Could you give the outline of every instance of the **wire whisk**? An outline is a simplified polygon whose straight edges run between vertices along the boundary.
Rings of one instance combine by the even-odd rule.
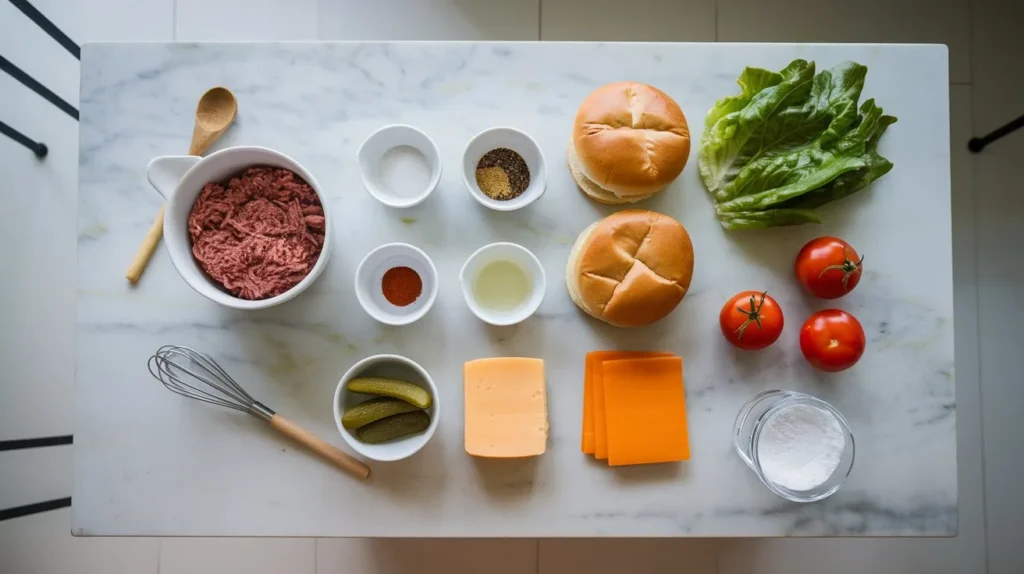
[[[168,345],[160,348],[148,361],[149,372],[168,389],[182,396],[249,413],[257,401],[250,395],[218,364],[208,355],[186,347]],[[190,382],[195,381],[205,383],[213,393]]]
[[[184,397],[248,413],[267,422],[275,429],[310,449],[315,453],[342,469],[366,479],[371,471],[368,466],[298,426],[255,399],[209,355],[184,346],[167,345],[159,348],[155,354],[149,358],[147,365],[150,373],[168,389]]]

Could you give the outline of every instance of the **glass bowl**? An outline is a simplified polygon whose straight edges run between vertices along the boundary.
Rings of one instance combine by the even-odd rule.
[[[736,418],[734,430],[734,446],[741,459],[748,465],[767,488],[782,498],[796,502],[811,502],[824,499],[838,491],[846,479],[852,469],[855,456],[855,444],[854,437],[845,418],[836,409],[826,402],[806,394],[793,391],[771,390],[757,394],[745,404]],[[807,490],[792,490],[767,478],[758,457],[758,448],[762,430],[769,419],[784,409],[796,405],[805,405],[819,408],[833,415],[842,430],[845,444],[838,465],[825,481]]]

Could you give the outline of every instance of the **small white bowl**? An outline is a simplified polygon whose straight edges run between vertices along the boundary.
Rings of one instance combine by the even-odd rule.
[[[438,291],[437,271],[429,257],[421,250],[411,245],[403,243],[390,243],[378,247],[365,256],[355,272],[355,290],[358,300],[365,311],[376,320],[389,325],[407,325],[419,319],[427,313],[435,301]],[[422,292],[418,299],[404,308],[391,304],[384,296],[382,288],[382,278],[389,269],[402,266],[412,268],[422,279]]]
[[[499,211],[512,211],[526,206],[535,201],[544,194],[546,187],[546,163],[544,155],[536,141],[522,131],[509,127],[493,127],[479,133],[468,143],[463,155],[463,169],[464,181],[471,194],[478,202],[487,207]],[[530,184],[522,194],[510,200],[495,200],[483,193],[476,181],[476,167],[482,156],[494,149],[503,147],[513,150],[523,158],[530,172]]]
[[[405,208],[417,205],[426,199],[437,187],[441,174],[441,164],[439,151],[432,139],[421,131],[411,126],[396,124],[382,127],[369,136],[362,144],[357,154],[360,175],[363,185],[371,196],[387,206],[398,208]],[[382,161],[388,152],[402,146],[414,148],[422,155],[428,171],[422,189],[400,194],[387,186],[382,169]]]
[[[535,255],[524,247],[513,243],[500,242],[487,245],[479,249],[470,256],[460,271],[460,280],[465,301],[474,314],[484,322],[497,326],[513,325],[526,319],[535,313],[543,300],[546,289],[546,277],[543,267]],[[531,284],[530,294],[526,300],[516,308],[508,311],[495,310],[484,307],[477,301],[473,287],[479,273],[486,265],[499,260],[506,260],[520,267],[525,273]]]
[[[400,355],[383,354],[368,357],[359,361],[347,371],[339,382],[334,395],[332,410],[337,427],[344,441],[356,452],[369,459],[385,462],[401,460],[414,454],[423,448],[432,437],[438,425],[440,412],[439,394],[435,384],[427,372],[417,363]],[[426,430],[421,433],[385,443],[373,444],[360,441],[353,430],[347,429],[342,425],[342,414],[350,408],[374,397],[347,391],[346,386],[350,380],[362,376],[374,376],[406,381],[420,386],[427,390],[432,398],[432,405],[425,410],[431,420]]]
[[[163,223],[163,238],[173,265],[185,282],[197,292],[215,303],[234,309],[249,310],[268,308],[292,299],[311,285],[321,274],[330,258],[333,241],[333,220],[325,193],[311,173],[295,160],[284,154],[267,148],[252,146],[238,146],[217,151],[205,157],[191,156],[164,156],[153,159],[147,169],[147,176],[151,184],[167,201]],[[202,270],[194,258],[187,223],[193,205],[207,182],[225,182],[254,166],[270,166],[290,170],[308,183],[319,198],[324,210],[326,232],[324,244],[318,259],[309,273],[297,284],[282,294],[262,300],[247,300],[233,296],[214,283]]]

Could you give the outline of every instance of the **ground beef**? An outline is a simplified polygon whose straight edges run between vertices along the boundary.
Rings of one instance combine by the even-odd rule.
[[[217,283],[234,296],[249,300],[267,299],[283,293],[296,285],[311,271],[319,256],[325,240],[325,216],[323,206],[310,185],[294,173],[286,169],[261,166],[249,168],[239,176],[231,178],[227,185],[207,182],[192,207],[188,221],[193,254],[200,267]]]

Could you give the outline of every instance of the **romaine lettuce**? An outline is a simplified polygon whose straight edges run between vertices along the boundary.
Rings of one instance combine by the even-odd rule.
[[[867,66],[848,62],[817,74],[813,62],[795,60],[779,72],[747,67],[738,79],[742,94],[721,99],[708,113],[699,153],[699,170],[706,187],[715,200],[719,221],[727,229],[745,229],[821,222],[813,209],[856,192],[889,171],[893,165],[876,152],[880,135],[897,119],[887,115],[870,99],[857,108],[867,71]]]

